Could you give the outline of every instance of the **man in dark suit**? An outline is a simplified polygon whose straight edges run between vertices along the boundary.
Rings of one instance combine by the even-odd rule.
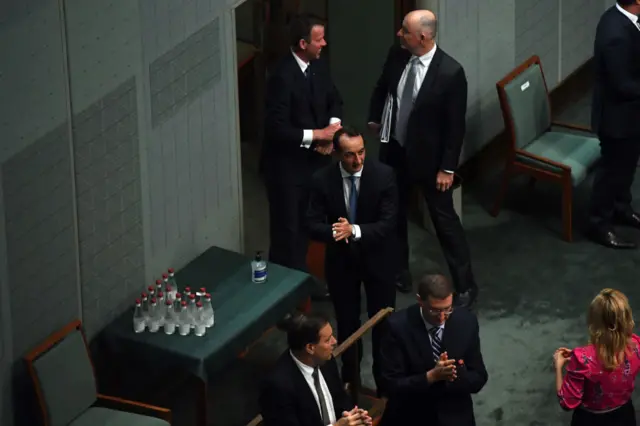
[[[393,170],[384,164],[369,160],[365,161],[365,146],[363,136],[354,129],[344,127],[336,132],[334,139],[334,149],[340,161],[317,172],[313,178],[308,215],[311,238],[326,243],[325,275],[336,315],[339,342],[341,343],[360,327],[361,288],[363,284],[366,292],[368,316],[372,317],[381,309],[395,306],[394,276],[397,270],[395,259],[395,237],[397,206],[397,192]],[[343,364],[342,377],[345,382],[358,383],[360,378],[354,351],[347,351],[342,357]],[[373,374],[379,389],[379,355],[382,323],[373,328],[372,336]],[[362,355],[362,344],[358,342],[360,349],[358,353]]]
[[[398,231],[401,243],[400,258],[402,271],[398,282],[400,291],[411,292],[411,279],[408,269],[409,248],[407,234],[407,213],[411,186],[415,183],[419,185],[426,200],[430,216],[450,270],[460,303],[471,305],[478,292],[472,271],[469,249],[460,220],[454,208],[453,199],[454,173],[457,168],[465,131],[465,120],[467,101],[467,81],[462,66],[436,45],[434,40],[437,23],[435,15],[431,11],[420,10],[409,13],[404,19],[402,27],[397,33],[401,45],[391,48],[371,99],[368,125],[375,130],[380,130],[387,97],[392,98],[391,137],[388,143],[381,144],[380,159],[394,168],[397,173],[399,196]]]
[[[306,270],[306,256],[308,245],[308,237],[305,231],[304,221],[308,200],[309,183],[313,172],[330,162],[333,134],[339,129],[342,112],[342,101],[331,79],[327,65],[319,59],[322,49],[327,44],[324,38],[324,26],[313,23],[302,15],[291,22],[291,50],[272,71],[267,86],[265,136],[262,158],[262,169],[265,175],[269,202],[270,224],[270,241],[269,258],[271,262],[299,270]]]
[[[479,393],[489,378],[480,351],[479,327],[476,317],[466,308],[453,308],[452,285],[443,275],[426,275],[419,283],[418,304],[396,313],[390,317],[382,348],[382,377],[389,392],[389,399],[381,422],[382,426],[425,424],[432,426],[474,426],[475,422],[471,394]]]
[[[353,406],[350,402],[340,378],[335,360],[332,355],[336,341],[327,318],[319,314],[291,316],[287,321],[280,324],[287,330],[289,350],[282,354],[273,370],[264,381],[259,400],[264,426],[357,426],[371,425],[371,419],[366,411]]]
[[[631,208],[631,188],[640,156],[640,28],[637,17],[640,13],[640,2],[636,0],[618,0],[617,4],[606,11],[601,18],[597,27],[594,48],[595,81],[592,110],[592,127],[600,139],[601,149],[601,159],[593,184],[590,214],[591,218],[591,237],[597,242],[607,247],[628,249],[636,248],[636,244],[621,237],[615,231],[613,225],[615,223],[640,229],[640,215]]]

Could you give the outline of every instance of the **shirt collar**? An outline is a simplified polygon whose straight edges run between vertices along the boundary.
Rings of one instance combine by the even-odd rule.
[[[310,64],[305,62],[296,54],[291,49],[291,53],[296,61],[302,72],[305,73],[305,72],[309,65]]]
[[[339,162],[339,167],[341,174],[342,178],[349,178],[350,176],[361,177],[362,172],[364,167],[364,164],[363,166],[358,172],[351,174],[344,169],[341,162]]]
[[[424,66],[428,67],[434,56],[437,48],[437,44],[434,44],[434,47],[428,52],[423,55],[418,57],[414,56],[412,56],[412,60],[414,58],[418,58],[419,60]]]
[[[298,367],[305,376],[309,376],[310,378],[313,374],[314,370],[314,368],[301,362],[293,353],[292,351],[289,351],[290,355]]]
[[[422,306],[421,308],[420,306],[420,312],[421,318],[423,321],[428,332],[429,332],[434,328],[440,328],[441,330],[445,330],[444,329],[446,322],[440,325],[434,325],[430,323],[424,319],[423,310]]]
[[[616,2],[616,6],[619,11],[631,20],[631,22],[635,25],[637,25],[638,21],[638,16],[633,14],[629,12],[623,8]]]

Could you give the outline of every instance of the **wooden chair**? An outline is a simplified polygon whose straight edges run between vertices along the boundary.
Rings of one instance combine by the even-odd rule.
[[[171,424],[171,410],[98,393],[94,368],[90,356],[85,336],[80,321],[76,320],[53,334],[44,342],[26,355],[25,360],[36,391],[45,426],[94,426],[111,425],[134,426],[167,426]]]
[[[377,426],[383,414],[386,403],[386,399],[380,399],[375,397],[375,393],[368,389],[346,388],[363,407],[369,406],[369,413],[373,420],[373,426]],[[379,311],[375,316],[371,318],[354,333],[334,350],[333,355],[336,358],[340,357],[344,352],[357,342],[376,325],[393,312],[393,308],[386,308]],[[260,426],[264,423],[261,415],[258,415],[247,424],[247,426]],[[356,354],[356,359],[360,358]],[[355,348],[359,347],[356,344]]]
[[[552,121],[548,90],[539,56],[532,56],[502,79],[496,85],[506,130],[510,140],[509,149],[503,179],[497,195],[492,213],[494,217],[498,215],[511,177],[516,174],[521,173],[531,176],[533,183],[537,179],[556,182],[562,186],[562,208],[564,240],[572,242],[572,189],[582,183],[587,176],[589,170],[600,157],[599,140],[592,135],[588,127]],[[555,131],[553,127],[565,129],[562,131]]]

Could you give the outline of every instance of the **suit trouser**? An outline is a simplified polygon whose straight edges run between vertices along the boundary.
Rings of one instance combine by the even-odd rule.
[[[454,286],[457,292],[463,292],[477,288],[472,270],[470,253],[464,230],[459,217],[454,208],[453,195],[453,187],[444,192],[437,190],[435,176],[432,182],[418,182],[427,205],[430,217],[432,222],[444,256],[449,268]],[[396,174],[399,198],[398,213],[398,236],[400,248],[400,264],[402,268],[408,269],[409,257],[408,229],[408,213],[411,190],[413,183],[408,171],[407,156],[404,148],[398,144],[396,140],[392,140],[381,148],[381,160],[394,168]]]
[[[284,177],[267,175],[266,182],[269,207],[269,232],[270,236],[269,261],[287,267],[303,271],[307,270],[306,258],[308,249],[309,237],[305,223],[309,197],[309,184],[292,182]]]
[[[369,273],[364,266],[360,255],[354,254],[352,258],[347,260],[338,268],[327,267],[326,278],[336,317],[338,342],[342,343],[361,326],[360,316],[361,310],[361,290],[364,284],[368,318],[372,317],[381,309],[388,307],[395,308],[396,295],[393,277],[389,273],[387,278],[379,276],[373,271]],[[344,382],[353,382],[359,379],[360,372],[357,367],[362,359],[363,353],[363,347],[361,339],[357,344],[357,356],[353,346],[342,355],[342,378]],[[371,337],[372,341],[373,374],[376,385],[380,391],[380,343],[385,325],[384,321],[373,328]]]
[[[612,226],[612,221],[616,215],[624,215],[632,212],[631,205],[632,198],[631,189],[640,157],[640,137],[632,139],[616,139],[600,137],[601,158],[597,168],[592,189],[590,212],[590,220],[592,225],[607,230]]]

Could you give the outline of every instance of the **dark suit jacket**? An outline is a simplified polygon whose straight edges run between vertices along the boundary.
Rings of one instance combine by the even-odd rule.
[[[300,147],[305,129],[319,129],[327,126],[331,117],[342,118],[342,101],[331,79],[328,67],[322,59],[311,62],[310,81],[303,74],[292,53],[288,53],[273,69],[267,84],[265,135],[262,157],[263,169],[268,175],[277,176],[291,181],[307,183],[314,171],[330,162],[330,157],[319,154],[310,149]]]
[[[614,6],[607,10],[602,16],[597,27],[594,48],[595,81],[592,108],[592,128],[599,136],[607,138],[630,138],[640,136],[640,30],[624,15]]]
[[[408,124],[406,147],[409,170],[415,179],[428,179],[435,178],[436,173],[441,170],[456,171],[465,134],[467,101],[467,81],[464,70],[460,64],[438,46],[415,102]],[[409,52],[399,46],[393,46],[389,52],[380,77],[374,90],[370,104],[369,121],[380,123],[387,94],[391,92],[394,96],[393,127],[397,117],[397,87],[403,72],[411,56]],[[381,145],[381,159],[384,163],[387,148],[386,144]]]
[[[328,277],[342,272],[347,262],[353,262],[352,251],[357,250],[366,268],[375,274],[376,278],[384,279],[395,274],[395,235],[398,199],[394,173],[391,168],[377,161],[366,159],[363,167],[358,195],[356,224],[361,228],[361,238],[357,241],[350,240],[349,245],[344,241],[334,242],[331,225],[337,222],[340,217],[348,218],[344,195],[343,180],[338,164],[333,164],[320,170],[313,176],[311,190],[309,207],[307,216],[311,239],[326,243],[325,268]]]
[[[387,333],[383,340],[381,357],[382,377],[390,394],[381,425],[386,426],[427,424],[435,426],[470,426],[475,424],[471,394],[479,392],[487,382],[488,376],[480,350],[479,329],[476,317],[464,307],[456,309],[446,323],[442,338],[444,351],[448,351],[449,359],[464,360],[465,368],[458,368],[458,378],[453,382],[440,382],[429,384],[426,379],[426,373],[435,366],[429,335],[421,315],[418,304],[391,315],[388,320]]]
[[[266,378],[262,386],[259,401],[264,426],[325,426],[322,421],[318,405],[307,382],[287,350],[279,358],[274,368]],[[340,378],[335,358],[323,365],[320,369],[330,391],[336,413],[336,419],[340,418],[343,412],[353,409]]]

